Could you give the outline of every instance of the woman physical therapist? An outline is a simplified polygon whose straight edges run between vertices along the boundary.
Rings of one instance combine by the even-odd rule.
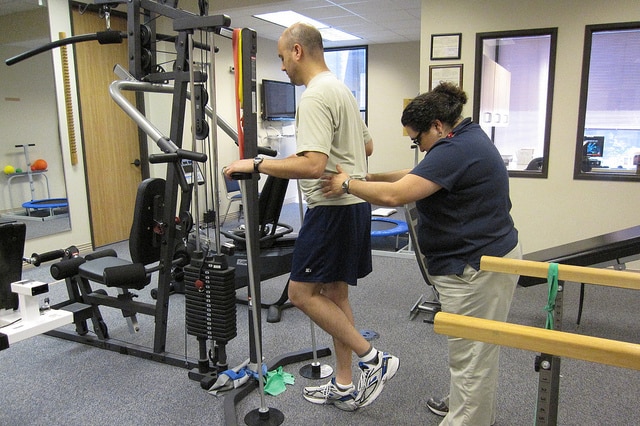
[[[522,257],[517,230],[511,217],[508,174],[498,151],[479,125],[461,116],[463,106],[467,101],[466,93],[452,83],[442,83],[430,92],[419,95],[404,109],[401,121],[412,141],[426,155],[416,168],[377,174],[368,174],[366,180],[351,179],[338,165],[336,174],[326,175],[323,190],[327,197],[349,192],[375,205],[398,206],[415,201],[418,212],[418,244],[427,261],[429,279],[439,293],[442,310],[446,312],[506,322],[518,278],[514,275],[480,271],[480,258],[485,255],[518,259]],[[447,397],[428,400],[427,405],[432,412],[444,416],[441,425],[492,425],[495,421],[499,355],[500,346],[465,339],[448,337],[450,391]]]

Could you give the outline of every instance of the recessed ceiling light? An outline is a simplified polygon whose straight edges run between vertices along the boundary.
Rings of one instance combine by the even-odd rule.
[[[252,15],[256,18],[287,28],[295,23],[302,22],[312,25],[320,31],[324,40],[331,41],[341,41],[358,40],[360,38],[337,29],[333,28],[328,25],[298,13],[290,10],[286,11]]]
[[[337,29],[330,27],[326,28],[320,28],[319,30],[321,34],[323,39],[329,41],[343,41],[358,40],[361,38]]]

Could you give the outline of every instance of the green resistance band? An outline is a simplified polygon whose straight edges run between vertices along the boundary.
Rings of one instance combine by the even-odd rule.
[[[548,299],[547,304],[544,308],[545,311],[547,311],[547,318],[545,328],[550,330],[554,329],[554,319],[553,312],[555,308],[555,303],[558,290],[558,263],[551,263],[549,264],[547,280],[548,286]]]

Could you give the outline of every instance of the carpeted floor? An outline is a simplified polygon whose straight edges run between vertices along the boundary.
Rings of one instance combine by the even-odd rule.
[[[225,398],[210,395],[189,377],[186,369],[42,335],[18,343],[0,353],[0,424],[5,425],[222,425],[230,421],[224,414]],[[374,404],[352,413],[343,412],[331,406],[319,406],[308,403],[302,397],[302,386],[323,383],[300,376],[299,371],[308,361],[287,365],[283,369],[296,377],[283,394],[261,398],[255,389],[235,404],[235,417],[231,423],[244,424],[245,414],[270,406],[284,413],[284,425],[438,425],[440,418],[429,413],[425,405],[428,397],[444,395],[448,389],[446,338],[433,332],[433,326],[423,322],[421,315],[410,321],[410,309],[421,294],[428,293],[414,259],[375,255],[374,271],[350,292],[358,330],[376,332],[380,336],[371,342],[374,346],[399,356],[401,364],[397,374]],[[562,359],[558,425],[627,425],[640,423],[640,372],[579,361]],[[595,286],[587,288],[582,324],[576,325],[579,284],[567,283],[564,293],[564,331],[640,343],[637,321],[638,292]],[[510,348],[502,348],[497,426],[534,424],[538,377],[534,369],[535,354]],[[285,310],[279,323],[262,323],[264,358],[268,361],[290,352],[309,349],[311,345],[311,323],[305,315],[295,308]],[[517,289],[509,322],[544,327],[547,292],[545,285]],[[171,295],[167,352],[197,359],[198,349],[195,339],[185,331],[183,294]],[[120,312],[104,307],[102,311],[112,337],[148,347],[152,345],[154,325],[151,317],[138,315],[141,331],[132,336]],[[249,355],[248,311],[245,305],[237,305],[238,336],[227,345],[229,365],[241,364]],[[285,275],[264,282],[261,287],[263,302],[279,298],[286,282]],[[24,269],[23,276],[50,282],[47,266]],[[54,284],[50,293],[51,303],[66,299],[65,284]],[[314,328],[318,347],[330,346],[330,340],[324,331]],[[150,286],[139,292],[139,301],[150,301]],[[322,364],[333,365],[333,356],[318,359]],[[116,244],[118,252],[126,252],[126,244]],[[230,219],[229,226],[238,224]]]

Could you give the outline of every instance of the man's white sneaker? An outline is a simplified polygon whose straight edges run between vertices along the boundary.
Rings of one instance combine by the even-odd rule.
[[[399,367],[399,359],[392,355],[378,351],[377,357],[374,363],[359,362],[359,366],[362,371],[358,387],[358,395],[356,399],[356,403],[359,407],[363,407],[372,403],[380,394],[386,382],[394,377]]]
[[[303,396],[308,401],[317,404],[332,404],[344,411],[355,411],[358,407],[355,402],[356,394],[356,388],[352,385],[348,390],[340,390],[336,385],[334,377],[331,381],[324,385],[318,386],[312,386],[304,387],[303,392]]]

